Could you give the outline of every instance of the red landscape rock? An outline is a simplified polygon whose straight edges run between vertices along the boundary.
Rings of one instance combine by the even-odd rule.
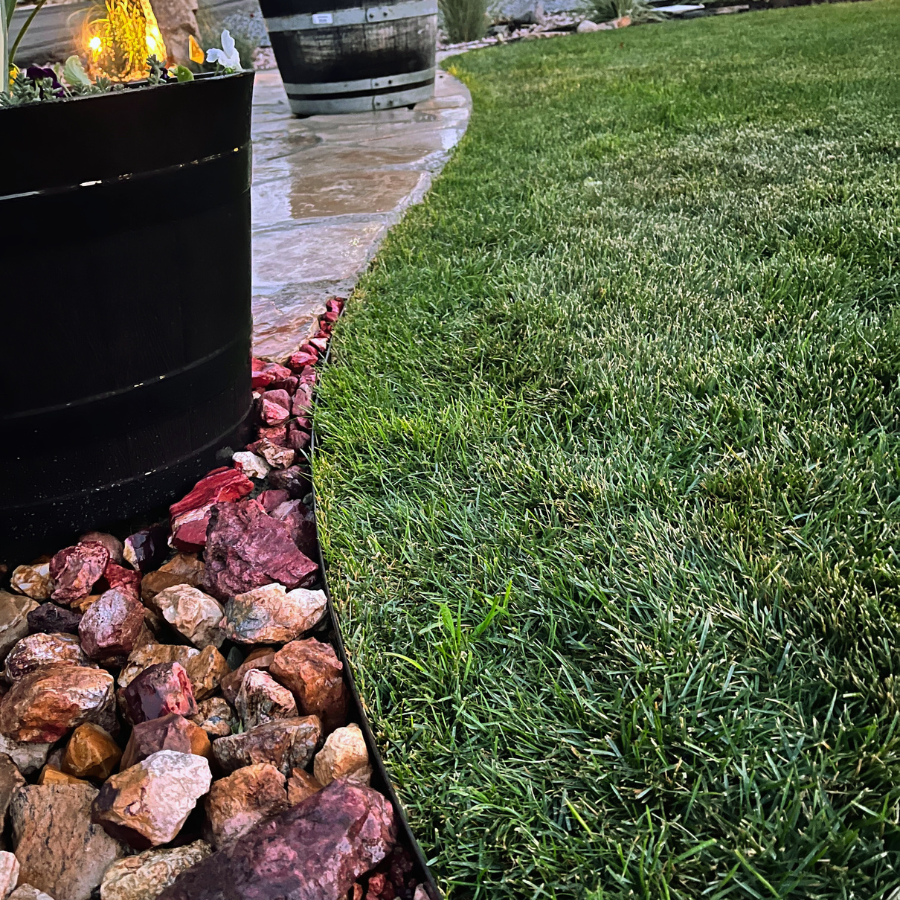
[[[311,441],[311,435],[309,432],[297,427],[295,422],[291,422],[289,426],[288,435],[288,439],[291,447],[296,452],[305,450],[309,445]]]
[[[210,833],[210,843],[217,849],[231,845],[257,823],[285,810],[288,806],[284,775],[271,765],[265,763],[252,765],[239,769],[229,776],[214,782],[204,802]]]
[[[154,664],[139,674],[120,692],[126,716],[133,725],[148,721],[172,713],[184,716],[191,716],[197,713],[196,704],[190,680],[185,668],[177,662]]]
[[[296,389],[299,380],[296,375],[289,374],[289,375],[277,379],[270,384],[270,389],[275,390],[283,390],[292,395]]]
[[[318,361],[318,354],[310,347],[307,351],[299,351],[291,355],[288,361],[288,365],[295,373],[307,366],[314,366]]]
[[[112,589],[125,593],[132,594],[136,599],[140,599],[140,587],[141,577],[139,572],[124,567],[110,560],[107,564],[102,577],[98,583],[97,587],[101,592]]]
[[[117,656],[126,656],[132,652],[142,631],[144,620],[144,608],[135,595],[112,589],[102,594],[99,600],[90,607],[84,615],[79,625],[79,635],[85,651],[92,659],[102,660]]]
[[[258,439],[267,440],[277,446],[287,446],[287,425],[281,425],[279,426],[267,427],[263,426],[258,429]]]
[[[300,551],[294,543],[289,528],[266,514],[261,505],[254,500],[243,500],[238,502],[216,504],[211,510],[206,549],[206,586],[212,595],[222,600],[274,582],[293,588],[309,582],[317,571],[317,565]]]
[[[268,514],[281,504],[291,499],[287,491],[270,489],[261,492],[256,499]]]
[[[199,865],[183,873],[157,900],[273,900],[277,897],[293,900],[338,900],[345,897],[355,881],[386,857],[395,845],[396,833],[392,807],[382,795],[368,788],[354,786],[338,781],[294,807],[254,826],[233,847],[217,852]]]
[[[312,758],[321,736],[320,722],[315,715],[290,719],[278,719],[255,727],[247,731],[218,738],[213,743],[213,757],[222,771],[230,772],[248,765],[263,763],[271,764],[286,776],[295,768],[304,768]]]
[[[291,411],[294,416],[307,416],[312,408],[314,386],[307,382],[299,385],[292,399]]]
[[[46,634],[40,633],[25,637],[16,644],[6,658],[4,675],[7,681],[14,682],[41,667],[49,665],[80,666],[86,667],[92,665],[76,636],[64,634]]]
[[[167,542],[169,531],[167,526],[159,524],[141,530],[125,538],[123,554],[126,561],[136,570],[144,574],[160,566],[165,560],[168,555],[169,550]]]
[[[162,750],[170,750],[202,756],[208,759],[211,755],[211,744],[206,732],[196,724],[179,715],[170,714],[159,718],[140,723],[134,727],[121,761],[121,767],[123,771]]]
[[[57,553],[52,559],[50,565],[50,575],[57,581],[57,586],[51,595],[53,600],[69,605],[72,601],[89,595],[93,586],[101,577],[109,560],[109,552],[100,542],[87,542],[65,548]]]
[[[311,338],[308,343],[316,350],[320,353],[323,353],[327,350],[329,339],[325,336]]]
[[[112,676],[102,669],[68,666],[44,666],[16,681],[0,706],[0,732],[13,741],[35,743],[50,743],[57,740],[70,730],[87,721],[103,723],[105,714],[114,702],[113,696],[114,682]]]
[[[302,499],[311,491],[311,481],[308,473],[299,466],[295,465],[285,469],[272,471],[269,476],[269,484],[273,489],[284,490],[294,499]]]
[[[318,553],[318,546],[315,515],[299,500],[290,500],[274,508],[269,515],[285,523],[289,527],[293,541],[301,551],[311,559],[315,559]]]
[[[251,360],[252,372],[252,386],[253,390],[260,390],[266,387],[276,379],[285,377],[290,375],[290,370],[281,365],[276,363],[254,358]]]
[[[270,674],[293,693],[301,712],[308,715],[317,715],[322,722],[324,732],[328,733],[346,724],[349,695],[343,676],[343,666],[332,647],[313,638],[290,642],[277,653],[270,667]]]
[[[92,806],[91,821],[102,826],[107,833],[137,849],[143,850],[170,842],[176,837],[199,799],[209,791],[212,780],[208,761],[200,756],[163,749],[106,780]]]
[[[57,633],[74,635],[78,633],[78,628],[82,615],[75,611],[64,608],[52,603],[45,603],[30,611],[27,615],[28,630],[32,633]]]
[[[102,532],[93,531],[83,535],[79,538],[78,543],[86,543],[95,542],[100,543],[107,549],[111,561],[120,564],[124,564],[124,546],[123,542],[111,534]]]
[[[177,549],[192,552],[205,546],[207,525],[213,505],[217,503],[238,500],[251,492],[254,488],[253,482],[236,469],[223,467],[211,472],[197,483],[193,489],[181,500],[171,506],[169,510],[172,530],[172,543]]]

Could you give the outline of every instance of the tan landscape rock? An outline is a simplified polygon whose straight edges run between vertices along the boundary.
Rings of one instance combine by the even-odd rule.
[[[223,608],[219,602],[199,589],[185,584],[170,587],[156,594],[154,598],[154,605],[164,619],[195,646],[201,649],[208,646],[220,647],[226,637],[220,626],[224,613]]]
[[[34,600],[41,601],[49,600],[57,582],[49,575],[50,565],[49,561],[30,565],[20,565],[13,571],[10,581],[11,587],[16,591],[24,594]]]
[[[238,595],[228,600],[225,606],[225,630],[228,637],[238,643],[284,643],[295,639],[315,626],[325,614],[327,603],[324,592],[297,588],[288,592],[282,584],[272,583]]]
[[[246,673],[252,669],[257,669],[267,672],[274,659],[277,649],[264,647],[251,651],[243,663],[230,674],[222,678],[221,685],[223,695],[230,704],[234,704]]]
[[[39,604],[30,598],[0,590],[0,663],[4,660],[14,645],[29,633],[27,618],[28,613],[37,608]]]
[[[154,599],[159,592],[175,585],[184,584],[196,587],[203,582],[205,571],[205,564],[198,559],[196,554],[179,554],[155,571],[147,573],[141,580],[141,599],[152,608]]]
[[[153,900],[184,871],[202,861],[212,853],[212,849],[206,841],[198,840],[186,846],[146,851],[117,861],[107,870],[100,888],[100,900]]]
[[[225,659],[215,646],[209,645],[202,650],[197,656],[192,656],[183,664],[192,685],[195,699],[200,700],[207,698],[218,689],[222,680],[232,672]]]
[[[288,806],[295,806],[322,789],[323,785],[312,775],[302,769],[294,768],[287,783]]]
[[[316,755],[313,768],[315,777],[320,784],[326,786],[339,777],[351,783],[368,786],[371,776],[371,770],[366,745],[361,731],[357,725],[352,724],[337,729],[327,738],[323,747]]]
[[[288,806],[284,775],[271,765],[266,763],[252,765],[239,769],[227,777],[214,782],[204,802],[211,835],[211,842],[217,850],[231,844],[258,822],[282,811]]]
[[[109,673],[101,669],[55,665],[40,668],[16,681],[0,707],[0,732],[14,741],[45,743],[56,741],[68,731],[87,721],[100,721],[113,700],[114,681]]]
[[[5,831],[8,807],[14,794],[18,788],[26,784],[25,779],[11,758],[6,754],[0,754],[0,834]]]
[[[27,884],[21,884],[9,896],[8,900],[55,900],[44,892],[39,890],[31,885]]]
[[[108,732],[96,724],[86,723],[76,728],[67,745],[60,767],[62,771],[80,778],[95,778],[101,780],[108,778],[122,757],[122,752],[118,745]]]
[[[50,634],[39,633],[27,636],[16,643],[9,652],[6,658],[4,676],[8,682],[13,682],[42,666],[51,665],[66,665],[88,667],[95,667],[84,651],[78,638],[73,635],[56,633]]]
[[[278,719],[297,717],[298,713],[294,698],[290,691],[279,684],[268,674],[253,668],[245,676],[235,702],[235,708],[246,730],[263,723]]]
[[[10,808],[15,853],[21,867],[20,881],[47,893],[56,900],[89,900],[92,892],[101,882],[104,872],[124,851],[123,846],[90,821],[91,805],[98,792],[92,785],[61,784],[24,786],[15,793]]]
[[[24,775],[28,775],[39,770],[47,761],[48,756],[52,747],[52,743],[31,743],[14,741],[0,734],[0,756],[8,755],[16,767]]]
[[[83,780],[65,773],[54,766],[47,764],[41,771],[36,783],[40,785],[77,784],[89,784],[89,782]]]
[[[203,729],[212,739],[232,734],[234,727],[238,724],[238,719],[233,709],[223,698],[213,697],[198,703],[198,713],[191,717],[191,721]]]
[[[144,607],[133,593],[115,589],[111,589],[104,592],[100,597],[84,614],[79,625],[79,637],[87,655],[93,659],[102,660],[112,657],[130,654],[134,649],[144,627]]]
[[[343,666],[331,646],[312,638],[290,642],[277,653],[270,667],[270,674],[280,683],[289,689],[296,698],[299,710],[304,714],[319,716],[326,733],[346,724],[349,693],[343,678]]]
[[[167,843],[176,837],[199,799],[209,791],[212,779],[208,761],[201,756],[163,749],[109,779],[103,786],[93,805],[92,816],[95,823],[101,824],[108,833],[138,849],[147,849]]]
[[[256,726],[248,731],[219,738],[213,742],[213,757],[222,770],[229,773],[239,768],[256,763],[269,763],[287,776],[293,768],[303,768],[312,758],[321,735],[321,727],[318,718],[309,716],[290,719],[282,719]]]

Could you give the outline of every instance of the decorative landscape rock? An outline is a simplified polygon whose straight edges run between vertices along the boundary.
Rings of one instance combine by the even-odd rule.
[[[289,527],[293,541],[304,554],[314,559],[317,555],[318,549],[315,516],[300,500],[289,500],[274,508],[270,514],[274,518],[282,521]]]
[[[167,539],[168,535],[168,527],[161,525],[154,525],[133,534],[125,539],[123,553],[125,561],[135,569],[144,574],[159,567],[164,561],[168,553]]]
[[[124,543],[111,534],[102,532],[93,531],[85,534],[80,537],[78,542],[81,544],[86,543],[100,543],[108,552],[110,561],[120,565],[124,563]]]
[[[242,664],[230,674],[222,678],[221,685],[223,695],[229,703],[234,704],[245,675],[252,669],[256,669],[267,672],[273,661],[277,651],[273,648],[261,647],[250,652]]]
[[[198,703],[198,713],[191,718],[192,722],[200,727],[212,738],[221,737],[231,735],[238,722],[235,712],[223,698],[213,697]]]
[[[159,900],[268,900],[277,896],[294,900],[337,900],[344,897],[355,881],[387,856],[397,839],[392,809],[384,797],[371,789],[336,782],[299,805],[253,827],[231,848],[215,853],[198,866],[184,873],[160,895]]]
[[[25,779],[11,758],[5,753],[0,755],[0,833],[5,832],[8,808],[13,795],[18,788],[26,784]]]
[[[230,668],[221,653],[212,645],[208,645],[196,656],[191,656],[184,665],[191,683],[195,699],[199,701],[208,697],[218,689],[222,679],[231,673]]]
[[[101,577],[109,559],[109,552],[100,542],[87,542],[65,548],[57,553],[50,562],[50,575],[58,583],[51,596],[56,602],[66,604],[89,595],[93,586]]]
[[[135,725],[121,760],[121,767],[123,771],[162,750],[169,750],[181,753],[189,753],[209,759],[211,755],[211,744],[206,732],[199,726],[179,715],[171,714]]]
[[[198,840],[186,846],[146,851],[117,861],[105,872],[100,890],[101,900],[153,900],[183,872],[207,858],[213,851],[206,841]]]
[[[266,439],[261,439],[253,445],[257,453],[264,459],[268,466],[275,468],[286,468],[293,464],[295,455],[294,450],[290,447],[281,446]]]
[[[235,707],[246,729],[274,720],[297,717],[298,713],[294,698],[290,691],[278,684],[270,675],[257,669],[251,669],[245,676],[235,703]]]
[[[208,762],[205,758],[190,753],[162,750],[110,778],[103,786],[92,807],[92,821],[101,825],[110,834],[138,849],[145,849],[167,843],[176,837],[199,799],[209,791],[212,779]]]
[[[2,662],[14,645],[28,634],[28,614],[37,608],[38,604],[30,598],[0,590],[0,662]]]
[[[256,764],[239,769],[229,776],[214,782],[204,802],[213,846],[217,849],[230,845],[253,826],[264,819],[284,811],[288,806],[284,775],[270,764]]]
[[[197,647],[202,648],[209,646],[220,647],[226,637],[219,626],[224,613],[222,606],[214,599],[200,590],[189,585],[183,584],[167,588],[155,595],[153,602],[155,607],[170,625]]]
[[[0,897],[3,900],[15,889],[19,878],[20,866],[14,854],[4,851],[0,851]]]
[[[23,775],[29,775],[39,770],[46,762],[52,747],[52,743],[31,743],[14,741],[0,734],[0,760],[4,754],[8,756]]]
[[[177,554],[173,559],[163,565],[156,571],[150,572],[144,576],[141,582],[141,600],[152,607],[156,595],[161,591],[176,585],[185,584],[196,587],[203,582],[205,575],[205,564],[197,558],[196,554]]]
[[[323,618],[327,607],[327,602],[324,592],[297,588],[288,592],[282,584],[272,583],[235,596],[225,603],[225,630],[227,637],[238,643],[283,643],[291,641],[312,628]]]
[[[343,676],[343,666],[330,645],[311,639],[290,642],[277,653],[270,667],[270,674],[293,693],[301,712],[307,715],[317,715],[322,722],[326,734],[346,723],[349,694]]]
[[[92,659],[101,660],[116,656],[127,655],[133,651],[144,625],[144,608],[135,595],[115,589],[111,589],[103,593],[98,601],[92,605],[84,615],[79,625],[79,635],[85,651]]]
[[[12,894],[10,894],[8,900],[55,900],[44,892],[39,890],[31,885],[27,884],[20,884]]]
[[[252,452],[248,451],[234,453],[232,460],[234,465],[242,472],[250,478],[261,479],[265,478],[269,470],[269,466],[266,460]]]
[[[184,716],[193,716],[197,710],[190,680],[184,667],[177,662],[154,664],[142,672],[121,691],[124,711],[130,722],[134,725],[172,713]],[[0,725],[4,719],[0,710]]]
[[[310,492],[312,485],[308,475],[298,464],[281,470],[273,470],[269,476],[269,483],[272,488],[286,491],[292,499],[302,499]]]
[[[343,779],[358,784],[368,785],[372,774],[365,742],[361,731],[357,725],[352,724],[337,729],[327,738],[323,747],[315,757],[313,770],[317,781],[326,786],[336,779]]]
[[[20,881],[47,893],[56,900],[89,900],[92,892],[99,885],[108,866],[123,854],[124,848],[90,820],[91,805],[98,792],[91,784],[26,785],[17,791],[10,806],[15,853],[21,867]]]
[[[273,362],[269,362],[256,358],[251,359],[252,375],[252,386],[253,390],[261,390],[265,388],[278,378],[290,376],[290,370],[285,367]]]
[[[109,673],[101,669],[73,666],[54,665],[40,668],[16,681],[0,706],[0,732],[13,741],[37,743],[53,743],[70,730],[87,721],[100,721],[113,701],[114,680]]]
[[[223,771],[230,772],[245,766],[260,763],[270,763],[286,776],[295,768],[304,768],[312,758],[321,736],[320,720],[313,716],[282,719],[259,725],[247,731],[219,738],[213,742],[213,757]]]
[[[110,560],[107,564],[102,577],[97,584],[101,591],[112,589],[131,595],[136,599],[140,599],[140,587],[141,577],[139,573],[131,569],[126,568]]]
[[[89,784],[89,782],[63,772],[59,769],[48,764],[42,770],[38,778],[36,784],[41,785],[72,784]]]
[[[181,645],[156,644],[152,643],[134,650],[129,656],[125,666],[120,671],[117,683],[120,688],[124,688],[143,671],[153,665],[172,662],[178,662],[188,671],[191,660],[199,656],[200,651],[195,648]]]
[[[304,770],[294,768],[287,782],[288,805],[294,806],[302,802],[315,793],[322,790],[323,786],[315,777]]]
[[[317,565],[296,548],[287,525],[270,517],[255,500],[246,500],[235,503],[216,504],[211,511],[206,550],[206,586],[210,593],[223,600],[274,582],[294,588],[308,581],[317,569]]]
[[[21,565],[14,569],[10,581],[11,586],[14,590],[26,595],[34,600],[43,601],[49,600],[52,593],[56,586],[56,582],[50,575],[50,561],[28,565]]]
[[[220,502],[225,503],[238,500],[252,492],[254,483],[237,469],[223,467],[212,471],[197,483],[193,489],[181,500],[171,506],[169,510],[172,530],[172,543],[177,549],[193,552],[205,546],[207,538],[207,527],[213,506]]]
[[[61,771],[79,778],[92,778],[103,780],[109,777],[122,756],[122,751],[109,733],[99,726],[91,723],[86,723],[76,728],[67,744],[61,765]]]
[[[27,626],[30,633],[63,634],[77,635],[80,621],[82,617],[82,613],[61,607],[53,603],[44,603],[27,613]]]
[[[15,645],[6,657],[4,675],[7,681],[14,682],[42,666],[51,665],[65,665],[87,667],[93,665],[84,652],[77,637],[65,634],[40,634],[26,636]]]

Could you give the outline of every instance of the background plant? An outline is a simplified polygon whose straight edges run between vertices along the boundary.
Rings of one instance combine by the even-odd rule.
[[[658,12],[648,0],[593,0],[588,12],[591,19],[597,22],[604,22],[626,17],[630,18],[632,24],[643,24],[662,21],[668,18],[665,13]]]
[[[478,40],[485,35],[489,22],[487,13],[489,0],[439,0],[439,8],[443,26],[451,42],[456,43]]]

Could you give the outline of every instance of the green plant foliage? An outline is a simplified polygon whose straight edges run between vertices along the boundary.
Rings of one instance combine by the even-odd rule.
[[[462,144],[425,201],[391,232],[338,326],[315,420],[322,442],[314,463],[328,571],[352,661],[385,758],[424,850],[449,898],[524,900],[890,900],[900,887],[900,58],[900,2],[876,0],[699,19],[492,48],[451,60],[472,91],[475,112]]]
[[[490,0],[438,0],[443,27],[446,31],[451,42],[455,43],[472,41],[481,39],[485,35],[489,22],[487,11]]]
[[[597,22],[604,22],[628,16],[633,24],[643,24],[662,21],[668,18],[665,13],[658,12],[648,0],[593,0],[589,13],[591,19]]]

